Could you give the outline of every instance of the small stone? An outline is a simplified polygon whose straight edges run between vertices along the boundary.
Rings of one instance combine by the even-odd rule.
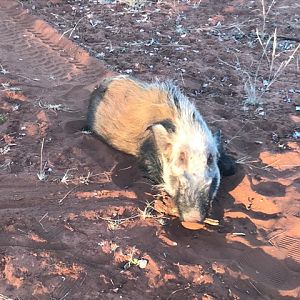
[[[145,259],[140,259],[139,262],[139,268],[143,269],[146,268],[146,267],[148,263],[149,262]]]

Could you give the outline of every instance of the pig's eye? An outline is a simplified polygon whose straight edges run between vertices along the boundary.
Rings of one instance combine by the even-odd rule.
[[[184,152],[180,152],[179,159],[179,164],[181,165],[185,165],[187,160],[187,154]]]
[[[207,165],[210,166],[213,162],[213,155],[211,154],[209,154],[207,160]]]

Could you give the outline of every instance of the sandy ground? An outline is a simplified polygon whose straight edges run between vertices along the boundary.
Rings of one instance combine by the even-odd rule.
[[[260,1],[179,1],[147,2],[138,8],[113,2],[44,0],[16,1],[0,0],[0,229],[0,299],[97,299],[300,299],[300,153],[299,142],[300,120],[300,85],[299,52],[295,54],[285,69],[274,76],[281,64],[288,60],[299,43],[300,5],[290,0],[279,1],[269,10],[264,23]],[[227,151],[237,159],[238,171],[234,176],[223,178],[213,214],[220,220],[220,227],[208,226],[202,230],[194,231],[183,228],[177,219],[154,212],[152,207],[164,199],[140,173],[134,159],[112,149],[93,136],[82,131],[90,92],[102,78],[113,72],[118,72],[149,80],[156,77],[173,79],[197,105],[213,130],[221,128],[225,137]],[[262,49],[276,27],[277,34],[275,59],[272,63],[273,39]],[[256,97],[251,97],[252,86],[256,87]],[[261,39],[255,34],[257,27]]]

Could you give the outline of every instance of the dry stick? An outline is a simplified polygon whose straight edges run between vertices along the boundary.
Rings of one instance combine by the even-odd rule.
[[[67,30],[68,31],[63,32],[59,39],[60,41],[62,37],[69,32],[70,32],[69,37],[70,39],[74,31],[78,25],[79,23],[85,16],[84,16],[78,20],[74,27]]]
[[[268,166],[263,167],[263,169],[267,169],[267,168],[275,166],[277,163],[281,161],[281,159],[278,159],[276,160],[270,164],[266,165]]]
[[[270,83],[271,76],[273,69],[275,59],[277,43],[277,29],[276,27],[273,35],[274,39],[273,37],[272,52],[272,56],[270,68],[269,75],[269,81]]]
[[[193,30],[196,31],[210,31],[214,29],[221,29],[228,30],[234,28],[240,30],[240,27],[246,26],[248,25],[244,23],[250,23],[252,21],[256,21],[259,19],[257,18],[253,18],[255,19],[251,19],[238,23],[234,23],[227,25],[221,25],[223,24],[218,25],[202,27]],[[166,35],[165,36],[166,38]]]
[[[72,111],[72,110],[66,107],[62,104],[52,104],[45,102],[43,104],[42,100],[39,100],[38,105],[39,107],[44,109],[53,110],[54,112],[59,111],[63,111],[68,112]]]
[[[277,39],[284,40],[299,42],[300,42],[300,37],[294,37],[281,35],[277,35]],[[259,34],[260,38],[263,37],[261,34]],[[270,38],[273,39],[273,37]]]
[[[124,223],[124,222],[132,220],[137,218],[140,217],[140,214],[138,214],[130,217],[118,219],[107,218],[101,217],[99,216],[98,218],[105,221],[110,222],[116,222],[120,224]]]
[[[80,285],[81,287],[84,282],[87,276],[87,272],[86,274],[85,272],[83,280],[80,282]]]
[[[268,85],[266,89],[268,89],[277,79],[289,64],[292,59],[293,59],[295,54],[296,54],[300,47],[300,44],[298,44],[298,45],[294,50],[287,60],[281,63],[281,64],[275,73],[272,80],[271,81]]]
[[[218,60],[220,61],[226,65],[230,66],[231,67],[237,71],[241,72],[242,75],[246,75],[248,77],[248,81],[251,82],[251,77],[249,73],[244,70],[243,71],[238,57],[237,54],[234,53],[234,54],[236,58],[236,60],[235,65],[230,64],[220,59]]]
[[[264,170],[264,168],[258,167],[253,164],[253,163],[257,163],[259,162],[258,160],[252,161],[247,160],[247,158],[251,158],[247,156],[246,156],[242,158],[241,158],[236,161],[237,164],[245,165],[249,167],[252,171],[252,167],[253,168]]]
[[[66,22],[68,22],[67,19],[57,14],[51,13],[50,14],[52,15],[56,18],[61,18]]]
[[[263,45],[263,41],[262,40],[259,32],[257,28],[256,29],[256,35],[260,45],[261,45],[263,51],[258,63],[258,66],[256,72],[256,76],[258,73],[258,72],[261,62],[264,57],[265,56],[268,62],[269,63],[270,63],[269,58],[267,54],[267,48],[269,44],[273,37],[271,35],[268,39],[266,43],[266,46]],[[276,29],[275,30],[276,32]]]
[[[246,236],[246,234],[242,232],[233,232],[232,235],[235,236]]]
[[[220,122],[228,122],[228,120],[226,119],[216,119],[218,120],[213,120],[208,122],[210,125],[213,124]]]
[[[46,178],[45,172],[44,172],[46,164],[48,163],[46,161],[43,167],[43,153],[44,143],[44,139],[43,137],[40,153],[40,170],[38,174],[37,172],[38,179],[42,181],[43,180]]]
[[[229,144],[230,144],[230,143],[234,138],[238,137],[238,135],[245,127],[249,122],[248,120],[242,127],[242,128],[238,130],[234,137],[233,137],[226,143]]]
[[[67,198],[69,194],[75,190],[75,189],[79,187],[77,186],[74,187],[67,192],[64,197],[59,200],[58,203],[60,205],[61,205],[63,201]]]
[[[36,81],[34,82],[39,81],[41,80],[37,78],[33,78],[33,79],[20,74],[15,74],[15,76],[23,78],[31,81]]]
[[[79,19],[77,23],[76,23],[69,36],[70,39],[74,31],[78,25],[79,23],[85,16],[83,16],[83,17]]]
[[[283,231],[279,233],[274,235],[275,236],[270,237],[268,241],[272,246],[276,247],[276,245],[271,241],[274,239],[275,239],[283,234],[287,233],[285,232],[287,231]]]
[[[40,222],[48,215],[48,211],[47,213],[45,213],[39,221],[38,221],[41,226],[42,227],[44,231],[46,231],[42,223]]]
[[[252,158],[251,156],[245,156],[243,157],[242,157],[236,160],[236,163],[241,164],[246,164],[257,163],[260,161],[258,160],[248,160]]]
[[[263,90],[260,96],[261,98],[264,93],[276,80],[281,73],[287,66],[290,62],[296,52],[298,51],[300,44],[295,49],[292,54],[287,61],[281,63],[281,64],[275,73],[272,80],[271,81],[273,67],[275,58],[277,42],[277,29],[275,29],[273,36],[274,37],[269,38],[267,42],[265,47],[264,47],[257,29],[256,31],[258,39],[263,49],[263,53],[261,59],[265,55],[269,63],[269,59],[266,53],[267,47],[271,39],[273,38],[272,56],[270,68],[269,79],[269,83],[267,87]],[[261,0],[263,17],[263,28],[262,33],[264,38],[265,31],[266,19],[271,9],[275,3],[275,0],[272,0],[272,1],[266,12],[265,1]],[[257,75],[258,73],[258,68],[256,74]],[[259,68],[260,63],[257,67]]]
[[[161,44],[157,46],[166,47],[181,47],[190,48],[193,46],[181,44]]]
[[[254,282],[253,284],[251,280],[249,280],[249,282],[251,285],[257,292],[258,293],[262,296],[263,296],[263,295],[254,284]]]
[[[43,137],[40,153],[40,174],[42,174],[43,168],[42,169],[43,155],[43,151],[44,143],[44,139]]]
[[[181,80],[184,86],[185,86],[185,81],[183,77],[182,72],[180,72],[180,74]]]
[[[266,46],[264,46],[262,40],[258,31],[258,29],[256,29],[256,32],[257,38],[262,48],[262,52],[263,51],[257,64],[256,70],[255,73],[253,85],[252,84],[254,91],[254,101],[251,102],[255,102],[257,100],[256,93],[257,80],[261,65],[262,65],[263,58],[265,57],[270,65],[273,65],[274,61],[273,59],[271,63],[270,62],[269,58],[267,54],[267,49],[269,44],[272,39],[272,36],[269,37],[266,43]],[[248,75],[248,81],[250,82],[250,86],[251,86],[251,82],[252,80],[250,76],[247,72],[243,71]],[[275,59],[275,55],[271,57]],[[264,33],[264,28],[263,30],[263,35]],[[275,31],[276,33],[276,28]],[[270,78],[270,73],[269,76]],[[260,97],[261,98],[262,94]],[[274,34],[275,36],[275,33]],[[274,46],[274,43],[273,44]]]
[[[266,19],[271,9],[275,3],[276,0],[272,0],[272,1],[267,10],[267,12],[265,6],[265,1],[263,0],[261,0],[262,7],[263,21],[263,29],[262,31],[264,35],[266,23]]]
[[[79,187],[80,186],[76,186],[74,187],[67,192],[64,197],[59,200],[58,203],[59,204],[61,205],[63,201],[67,198],[69,194],[75,190],[75,189]],[[91,177],[97,176],[103,174],[107,176],[107,173],[106,172],[98,174],[93,175],[89,172],[87,176],[83,179],[87,179],[87,180]],[[113,171],[117,165],[117,162],[111,169],[109,173]],[[73,169],[69,169],[67,171],[71,170]]]
[[[121,224],[128,221],[143,217],[145,216],[146,219],[147,213],[146,214],[145,210],[150,207],[151,209],[155,210],[151,205],[147,205],[144,211],[140,210],[140,213],[132,216],[130,217],[125,218],[121,218],[115,219],[102,217],[98,216],[99,219],[109,222],[116,222],[120,224]],[[152,215],[148,218],[159,219],[163,218],[168,219],[167,217],[156,216],[152,216]]]
[[[11,298],[7,297],[2,294],[0,294],[0,300],[14,300]]]
[[[65,294],[63,297],[59,298],[59,300],[63,300],[66,299],[66,298],[70,293],[72,289],[69,289]]]
[[[168,296],[167,300],[168,300],[176,293],[180,291],[182,291],[186,290],[190,288],[190,285],[188,285],[188,286],[184,288],[178,289],[174,291]]]
[[[67,185],[68,185],[67,182],[69,179],[68,180],[69,176],[68,175],[69,171],[76,170],[78,169],[76,168],[70,168],[69,170],[68,168],[61,180],[61,183],[63,183]]]
[[[251,161],[246,159],[252,158],[248,156],[244,156],[246,157],[239,158],[236,162],[238,164],[245,165],[249,167],[250,169],[255,168],[260,170],[264,170],[270,172],[269,167],[273,167],[271,166],[277,162],[277,161],[263,167],[259,167],[254,165],[253,163],[259,163],[259,160],[253,160]]]
[[[1,63],[0,65],[1,69],[1,73],[4,75],[9,73],[10,72],[6,70],[2,65]]]
[[[129,167],[125,167],[123,168],[117,170],[119,171],[124,171],[132,168],[132,166],[127,166]]]
[[[63,300],[67,298],[71,291],[72,291],[79,281],[80,277],[75,280],[72,280],[71,284],[72,285],[68,287],[67,284],[63,284],[62,287],[65,286],[68,288],[63,290],[67,290],[65,294],[61,297],[60,296],[59,300]],[[83,281],[82,283],[79,285],[82,285]],[[86,276],[83,278],[85,279]],[[86,273],[84,274],[86,275]]]

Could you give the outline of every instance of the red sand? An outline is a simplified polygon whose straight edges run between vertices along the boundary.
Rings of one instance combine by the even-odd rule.
[[[256,26],[262,26],[261,7],[253,1],[214,1],[148,3],[137,12],[121,4],[96,4],[91,1],[32,0],[19,2],[2,0],[0,4],[0,214],[0,296],[16,299],[266,299],[300,299],[300,147],[292,133],[299,131],[300,117],[295,108],[299,103],[299,65],[293,59],[282,75],[263,96],[264,104],[244,107],[244,83],[238,71],[223,62],[234,64],[238,58],[242,67],[250,72],[252,62],[259,60],[262,50],[254,34]],[[197,231],[185,229],[177,219],[152,212],[152,208],[177,215],[166,196],[156,196],[149,183],[141,176],[134,159],[114,150],[93,136],[81,132],[90,92],[99,81],[110,73],[109,69],[147,79],[155,77],[176,79],[186,94],[194,100],[212,128],[221,128],[228,143],[226,149],[239,160],[237,175],[223,179],[213,215],[221,221],[219,226],[209,226]],[[300,29],[294,15],[299,6],[295,1],[285,0],[276,3],[269,13],[265,31],[271,33],[276,26],[279,35],[294,47]],[[269,65],[264,57],[258,82],[268,78]],[[138,267],[140,258],[148,261],[145,269]],[[281,53],[275,64],[276,69],[287,53]],[[42,168],[47,178],[41,181],[37,176]],[[156,199],[155,204],[145,204]]]

